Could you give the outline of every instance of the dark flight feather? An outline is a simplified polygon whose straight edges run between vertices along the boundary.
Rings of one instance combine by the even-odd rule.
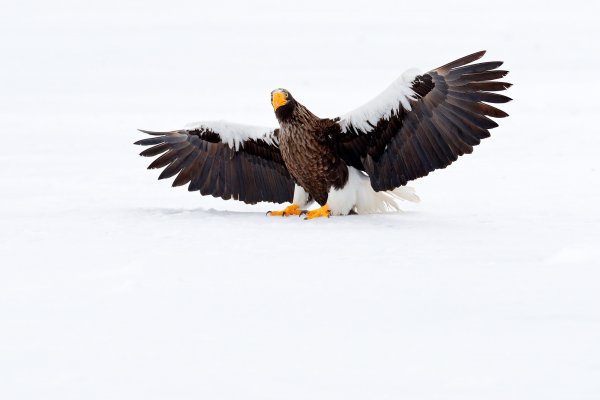
[[[219,133],[206,129],[184,130],[168,132],[155,132],[139,130],[154,137],[138,140],[135,144],[151,147],[139,153],[147,158],[161,155],[151,163],[148,168],[164,168],[158,179],[170,178],[176,176],[172,186],[181,186],[189,183],[188,190],[199,191],[204,195],[210,195],[227,199],[233,198],[251,204],[261,201],[283,203],[292,201],[294,189],[294,183],[282,160],[278,144],[260,138],[248,139],[241,142],[236,150],[223,141]]]

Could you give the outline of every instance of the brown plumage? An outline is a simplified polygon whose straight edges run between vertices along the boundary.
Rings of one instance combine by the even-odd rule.
[[[316,202],[322,205],[326,204],[330,187],[340,189],[345,185],[348,179],[348,168],[341,158],[336,154],[333,144],[328,135],[335,122],[329,119],[320,119],[299,103],[286,91],[288,103],[275,111],[280,125],[279,146],[283,160],[288,170],[296,183],[304,188]],[[291,109],[291,112],[280,112],[286,107]]]
[[[376,192],[392,191],[436,169],[445,168],[462,155],[468,153],[498,124],[488,117],[503,118],[508,114],[486,103],[504,103],[511,99],[494,92],[506,90],[511,84],[495,81],[508,73],[497,69],[503,62],[471,63],[485,54],[479,51],[406,81],[399,79],[370,103],[344,116],[332,119],[318,117],[301,104],[284,88],[272,91],[272,101],[280,129],[264,129],[220,122],[200,123],[187,129],[160,133],[142,131],[155,136],[135,143],[154,146],[142,152],[143,156],[160,156],[148,168],[165,168],[158,179],[176,176],[173,186],[188,184],[188,189],[226,199],[233,198],[252,204],[259,201],[290,202],[304,192],[322,206],[331,202],[345,205],[332,205],[334,213],[343,214],[360,209],[359,198],[368,203],[379,201]],[[345,193],[352,184],[352,192],[348,192],[348,201],[331,200],[332,193]],[[368,189],[361,184],[366,178]],[[357,197],[357,190],[364,194]]]

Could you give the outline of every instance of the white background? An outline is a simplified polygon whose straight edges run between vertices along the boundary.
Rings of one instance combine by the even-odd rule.
[[[597,2],[456,1],[402,2],[210,1],[2,1],[0,21],[0,399],[447,399],[600,399],[600,187],[599,171],[600,7]],[[483,48],[489,50],[485,60],[504,60],[514,86],[507,94],[516,100],[502,108],[512,114],[479,147],[450,167],[412,183],[423,200],[419,205],[401,204],[406,213],[314,220],[266,218],[263,211],[282,207],[270,204],[253,206],[201,196],[157,179],[131,143],[143,137],[135,129],[176,129],[191,121],[221,119],[265,125],[276,123],[269,101],[270,89],[284,87],[319,116],[338,116],[369,100],[409,67],[427,70]]]

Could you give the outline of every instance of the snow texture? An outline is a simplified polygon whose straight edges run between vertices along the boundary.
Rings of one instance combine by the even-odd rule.
[[[345,1],[317,2],[253,1],[35,1],[3,2],[0,17],[0,116],[2,131],[0,164],[0,399],[119,399],[295,400],[430,399],[459,400],[597,400],[600,392],[600,212],[599,43],[600,2],[503,1],[489,8],[474,0],[421,2],[369,1],[368,7]],[[488,50],[484,60],[505,60],[514,101],[502,107],[510,114],[474,151],[447,168],[410,183],[421,197],[421,203],[402,202],[403,213],[324,218],[312,221],[264,216],[265,211],[284,208],[274,204],[247,205],[198,195],[160,180],[132,143],[146,136],[135,129],[168,130],[194,120],[227,120],[276,127],[269,91],[284,86],[319,116],[334,117],[363,103],[413,65],[425,71],[480,49]]]

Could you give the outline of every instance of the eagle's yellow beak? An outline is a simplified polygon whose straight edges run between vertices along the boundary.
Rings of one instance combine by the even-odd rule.
[[[272,105],[275,111],[276,110],[287,103],[287,98],[286,94],[280,91],[277,91],[272,94]]]

